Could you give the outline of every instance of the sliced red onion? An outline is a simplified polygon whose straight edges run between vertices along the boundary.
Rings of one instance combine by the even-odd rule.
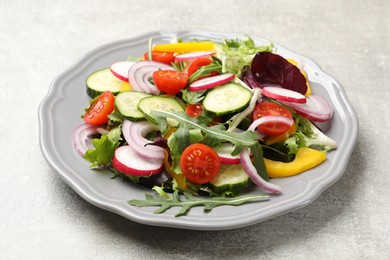
[[[154,61],[142,60],[143,61],[138,61],[131,66],[128,73],[129,82],[132,87],[134,91],[141,91],[147,93],[151,93],[156,95],[160,94],[159,89],[149,81],[152,77],[153,73],[154,72],[160,69],[165,70],[175,70],[173,67],[166,64]]]
[[[96,125],[92,125],[85,123],[86,124],[82,124],[75,129],[73,136],[73,143],[76,150],[80,156],[84,156],[84,155],[88,149],[92,149],[93,147],[91,141],[94,135],[99,134],[98,130],[101,126]]]
[[[326,100],[321,97],[317,95],[311,95],[306,97],[306,103],[302,104],[295,103],[291,102],[281,102],[284,104],[290,107],[303,116],[315,122],[325,122],[331,119],[333,115],[333,109]]]
[[[132,122],[128,120],[125,120],[122,125],[122,131],[125,139],[129,145],[133,147],[137,154],[145,158],[150,159],[164,159],[164,149],[158,146],[150,145],[145,145],[152,142],[144,137],[151,131],[159,131],[158,127],[147,121],[139,122]]]
[[[250,158],[249,147],[244,147],[240,153],[240,157],[241,163],[245,171],[251,179],[256,185],[273,194],[277,194],[281,192],[281,188],[274,184],[268,182],[261,178],[253,164]],[[249,126],[248,131],[254,131],[260,125],[265,123],[272,122],[284,123],[290,126],[295,122],[291,119],[283,116],[265,116],[256,120]]]
[[[293,119],[288,118],[283,116],[264,116],[252,122],[252,123],[248,128],[247,130],[251,131],[255,131],[256,128],[260,125],[266,123],[272,122],[283,123],[291,127],[294,122]]]
[[[256,185],[269,192],[274,194],[278,194],[281,193],[281,187],[278,186],[272,183],[268,182],[261,178],[262,177],[258,174],[256,169],[252,163],[249,153],[249,149],[248,147],[244,147],[240,155],[241,163],[245,171],[251,179]]]

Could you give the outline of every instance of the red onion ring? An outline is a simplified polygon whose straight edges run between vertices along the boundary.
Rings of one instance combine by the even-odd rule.
[[[281,193],[281,188],[276,185],[266,181],[258,174],[256,169],[252,163],[250,156],[249,147],[244,147],[240,154],[241,163],[245,171],[251,179],[256,185],[269,192],[273,194],[277,194]],[[295,122],[291,119],[283,116],[264,116],[252,122],[247,131],[254,131],[259,125],[270,122],[277,122],[284,123],[290,126]]]
[[[321,97],[317,95],[311,95],[306,97],[306,103],[302,104],[300,104],[292,102],[281,102],[284,104],[290,107],[296,111],[298,113],[312,121],[317,122],[325,122],[331,119],[333,115],[333,109],[326,100]]]
[[[92,136],[98,134],[98,128],[102,127],[99,125],[92,125],[85,123],[77,127],[74,132],[73,137],[73,144],[76,150],[80,156],[84,156],[84,155],[88,149],[93,148],[92,146],[91,148],[91,142]]]
[[[142,60],[143,61],[138,61],[131,66],[128,73],[129,82],[132,87],[134,91],[141,91],[147,93],[152,93],[156,95],[160,94],[159,90],[156,86],[149,82],[152,77],[153,73],[159,69],[168,70],[175,70],[173,67],[166,64],[154,61]]]
[[[152,131],[157,131],[158,127],[147,121],[139,122],[132,122],[128,120],[125,120],[122,125],[122,131],[125,139],[129,145],[133,147],[137,154],[145,158],[150,159],[164,159],[164,149],[158,146],[150,145],[145,145],[152,142],[144,137],[146,134]]]

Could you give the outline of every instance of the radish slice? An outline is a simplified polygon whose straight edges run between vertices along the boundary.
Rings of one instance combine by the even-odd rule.
[[[303,116],[315,122],[325,122],[331,119],[333,115],[333,109],[326,100],[321,97],[317,95],[311,95],[306,98],[307,102],[305,104],[301,104],[289,102],[281,102],[284,104],[290,107]]]
[[[149,176],[161,172],[163,168],[163,161],[161,160],[147,159],[141,156],[129,145],[125,145],[120,147],[116,149],[112,162],[112,166],[117,170],[125,174],[133,176]]]
[[[224,164],[239,164],[241,161],[240,156],[239,154],[234,156],[231,155],[234,149],[234,145],[231,143],[223,143],[218,147],[214,149],[217,153],[220,158],[221,163]]]
[[[191,83],[189,87],[190,91],[199,91],[209,89],[229,82],[235,78],[234,74],[228,73],[220,75],[205,78]]]
[[[262,90],[262,95],[272,98],[276,100],[289,102],[302,103],[306,103],[306,97],[303,95],[297,92],[279,87],[273,87],[267,86],[269,87],[264,87]]]
[[[154,72],[160,69],[165,70],[171,70],[176,71],[173,67],[166,64],[154,61],[144,60],[142,61],[138,61],[133,64],[130,68],[128,72],[128,80],[133,89],[133,90],[147,93],[151,93],[156,95],[160,94],[160,90],[154,85],[150,81]]]
[[[127,82],[129,81],[128,77],[129,71],[132,65],[134,65],[135,62],[127,61],[121,61],[113,63],[110,67],[110,71],[119,79]]]
[[[281,193],[281,187],[278,186],[272,183],[266,181],[259,176],[256,169],[252,163],[249,153],[249,149],[248,147],[244,147],[240,155],[241,161],[243,168],[248,175],[255,184],[260,187],[264,189],[264,190],[274,194],[277,194]]]
[[[158,127],[147,121],[139,122],[132,122],[128,120],[125,120],[122,125],[122,131],[125,139],[128,144],[135,148],[136,153],[145,158],[150,159],[164,159],[164,149],[158,146],[150,145],[146,145],[153,142],[145,138],[146,134],[152,131],[159,131]]]
[[[84,155],[88,149],[92,149],[93,147],[91,141],[92,137],[97,134],[99,134],[98,129],[98,128],[102,126],[86,124],[86,123],[77,127],[74,132],[73,137],[73,144],[76,150],[80,156],[84,156]]]
[[[213,55],[216,53],[213,51],[203,51],[201,52],[194,52],[182,54],[176,55],[174,61],[177,62],[193,60],[200,58],[208,57]]]

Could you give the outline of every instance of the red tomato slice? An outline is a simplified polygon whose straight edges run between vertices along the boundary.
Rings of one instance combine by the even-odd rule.
[[[113,94],[109,91],[105,91],[107,92],[102,93],[91,102],[90,106],[86,111],[84,115],[84,121],[87,123],[95,125],[103,124],[108,122],[109,120],[108,115],[114,110],[115,104],[115,98]]]
[[[186,70],[189,77],[199,69],[200,67],[205,66],[206,66],[212,63],[212,59],[207,57],[205,58],[200,58],[193,61],[187,66]],[[211,72],[209,76],[214,76],[220,74],[217,72]],[[206,77],[201,77],[198,79],[204,78]]]
[[[185,111],[187,115],[188,115],[191,117],[196,118],[200,116],[204,111],[204,106],[201,104],[188,104]],[[221,122],[221,117],[219,116],[217,116],[213,118],[213,120],[207,125],[210,126],[216,125]]]
[[[253,112],[253,120],[259,119],[260,118],[264,116],[284,116],[289,118],[292,119],[292,115],[288,109],[278,104],[271,102],[263,102],[258,104],[255,108]],[[279,135],[289,130],[290,126],[287,125],[279,122],[277,123],[273,123],[272,122],[268,123],[262,124],[258,126],[258,130],[262,132],[267,135],[274,136]]]
[[[201,104],[189,104],[186,108],[185,112],[191,117],[196,118],[200,116],[203,113],[204,109],[203,105]]]
[[[185,149],[182,154],[180,160],[180,166],[183,173],[189,181],[198,184],[204,184],[209,182],[216,177],[220,167],[220,159],[217,153],[210,147],[203,144],[192,144]]]
[[[171,65],[172,62],[174,62],[174,53],[169,52],[153,51],[152,52],[152,60],[155,61],[163,63],[170,65]],[[144,59],[147,60],[149,59],[148,54],[148,52],[147,51],[144,55]]]
[[[168,94],[175,95],[179,93],[181,89],[185,88],[188,80],[188,76],[186,73],[170,70],[158,70],[153,73],[153,78],[155,86],[161,91]]]

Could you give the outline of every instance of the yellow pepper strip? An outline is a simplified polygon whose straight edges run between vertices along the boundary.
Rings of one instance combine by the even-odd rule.
[[[164,152],[164,158],[163,162],[164,166],[167,171],[176,181],[180,189],[185,190],[188,188],[188,184],[187,184],[185,176],[182,174],[178,174],[171,170],[171,166],[169,163],[168,159],[169,159],[168,153],[165,149]]]
[[[204,51],[213,51],[214,49],[214,44],[213,42],[209,42],[203,41],[205,42],[186,42],[167,44],[158,44],[154,46],[153,50],[158,51],[166,52],[183,53],[189,52]]]
[[[263,140],[266,145],[270,145],[284,140],[288,138],[295,132],[296,132],[297,128],[295,122],[294,122],[292,126],[285,132],[279,135],[275,136],[268,136],[263,139],[265,140]]]
[[[121,86],[120,92],[122,92],[132,90],[132,89],[129,83],[124,81]]]
[[[273,178],[284,177],[292,176],[300,173],[310,169],[322,163],[326,158],[326,153],[321,151],[316,150],[311,148],[304,147],[299,149],[294,160],[290,162],[286,163],[278,161],[275,161],[264,158],[266,169],[268,173],[269,177]]]
[[[307,91],[305,94],[305,96],[308,96],[312,94],[312,91],[310,85],[308,81],[308,78],[306,72],[302,69],[300,69],[301,72],[305,78],[306,79]],[[291,59],[287,59],[287,61],[288,61],[295,66],[299,65],[297,64],[299,63],[295,60],[290,58]]]

